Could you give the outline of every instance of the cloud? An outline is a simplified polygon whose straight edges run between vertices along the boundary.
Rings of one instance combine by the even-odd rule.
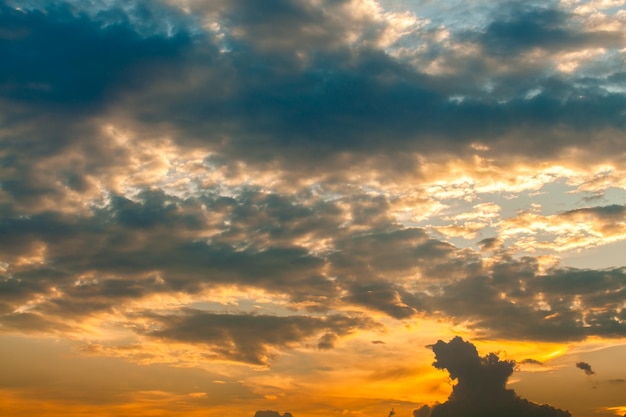
[[[63,109],[75,112],[83,112],[89,109],[94,110],[114,97],[115,93],[145,85],[160,72],[149,70],[154,65],[162,65],[167,62],[174,63],[190,44],[189,34],[181,31],[172,36],[161,33],[143,34],[137,30],[134,21],[120,9],[108,9],[108,15],[114,19],[102,19],[106,14],[93,17],[75,12],[70,4],[62,2],[49,3],[44,9],[14,8],[2,2],[0,17],[6,33],[0,40],[0,52],[6,57],[8,65],[3,66],[0,75],[4,98],[37,107],[58,111]],[[146,20],[154,17],[148,7],[142,5]]]
[[[333,41],[350,37],[352,32],[363,38],[379,39],[390,25],[368,2],[325,2],[326,9],[304,1],[284,1],[264,10],[245,2],[213,2],[210,6],[190,3],[190,7],[202,8],[202,14],[213,15],[232,52],[220,53],[210,34],[193,38],[194,22],[175,23],[176,33],[169,37],[157,30],[147,33],[143,27],[151,22],[161,22],[163,13],[148,8],[146,13],[129,16],[116,9],[117,22],[108,25],[103,14],[81,17],[68,11],[49,10],[46,15],[30,9],[26,14],[10,9],[12,13],[24,20],[29,18],[46,27],[54,25],[75,28],[77,35],[69,38],[67,44],[87,33],[98,46],[89,52],[108,51],[116,44],[122,59],[102,61],[103,72],[83,70],[90,88],[72,90],[62,82],[62,76],[44,81],[69,100],[83,100],[99,106],[103,103],[122,106],[127,122],[142,130],[150,131],[149,122],[158,121],[173,133],[176,141],[185,146],[199,146],[221,152],[227,157],[259,165],[273,159],[289,170],[296,170],[308,161],[298,157],[302,149],[313,150],[337,168],[340,155],[357,155],[357,161],[374,152],[397,155],[398,145],[405,151],[424,153],[465,149],[479,137],[492,144],[503,141],[510,145],[508,137],[524,126],[534,126],[545,135],[553,135],[545,125],[561,124],[575,130],[620,127],[619,110],[625,106],[619,94],[584,91],[584,99],[570,99],[581,90],[565,81],[557,83],[546,79],[531,87],[543,91],[533,98],[511,97],[496,103],[480,92],[473,99],[465,90],[451,91],[448,77],[426,76],[405,63],[374,48],[368,42],[349,44]],[[60,62],[72,63],[76,69],[89,63],[76,45],[75,55],[42,63],[37,68],[56,68]],[[125,87],[135,68],[151,68],[141,72],[141,88],[134,90]],[[190,75],[177,84],[172,84],[166,68],[184,69]],[[579,119],[569,116],[581,112],[584,106],[592,108],[585,110],[587,125],[579,126]],[[313,54],[304,65],[292,56],[300,52]],[[555,133],[554,147],[573,145],[557,138]],[[456,94],[467,98],[455,104],[448,99]],[[25,106],[36,106],[39,95],[24,102]],[[38,74],[33,74],[23,85],[36,83]],[[547,15],[563,18],[563,13],[542,11]],[[290,25],[269,25],[275,18]],[[475,124],[477,119],[491,121],[488,126]],[[168,14],[179,15],[174,8],[168,8]],[[281,36],[280,30],[288,30],[291,36]],[[107,59],[107,53],[99,53],[97,59]],[[124,88],[124,100],[115,93]],[[40,45],[39,38],[32,38],[33,46]],[[63,72],[46,71],[47,77]],[[17,55],[14,63],[27,59]],[[114,118],[110,112],[105,112],[104,118]],[[215,89],[217,79],[224,88]]]
[[[545,404],[539,405],[518,397],[514,391],[506,388],[507,379],[512,375],[515,365],[514,361],[501,361],[494,352],[480,358],[474,345],[457,336],[447,343],[440,340],[432,346],[436,360],[432,365],[438,369],[447,370],[453,380],[457,380],[457,384],[453,386],[452,393],[446,402],[432,406],[430,417],[458,416],[460,415],[475,416],[507,415],[514,416],[570,416],[569,412],[558,409]],[[426,415],[425,410],[415,410],[414,417]]]
[[[112,322],[143,335],[208,346],[216,357],[262,364],[276,351],[315,337],[319,350],[330,349],[350,329],[370,326],[364,319],[348,325],[312,317],[317,313],[384,315],[400,323],[420,315],[465,324],[480,334],[522,339],[565,341],[624,336],[624,269],[596,270],[540,267],[540,257],[515,257],[514,250],[576,248],[623,240],[624,206],[617,204],[569,209],[547,216],[527,212],[505,219],[505,203],[474,204],[465,212],[452,201],[469,201],[499,192],[539,191],[545,183],[577,176],[537,169],[536,164],[584,150],[585,163],[619,156],[626,96],[611,87],[623,80],[623,70],[602,57],[579,58],[598,66],[598,72],[561,73],[552,67],[559,54],[580,53],[604,43],[610,55],[625,44],[614,31],[592,28],[559,5],[490,14],[470,35],[454,27],[436,28],[414,14],[389,15],[370,1],[280,1],[270,6],[245,1],[187,2],[188,14],[175,2],[53,2],[1,2],[0,49],[9,64],[0,69],[1,108],[5,117],[0,135],[0,237],[0,321],[5,332],[85,332],[89,321]],[[266,298],[263,315],[252,315],[250,306],[213,299],[225,291],[256,291]],[[243,330],[229,330],[230,320],[275,325],[284,332],[245,337]],[[415,219],[435,216],[456,223],[439,239]],[[620,186],[620,172],[614,174],[576,180],[599,190]],[[147,305],[162,313],[153,319],[161,328],[145,330],[137,314]],[[233,343],[220,351],[215,338],[194,336],[196,326],[227,336]],[[450,242],[460,233],[478,239],[482,253]],[[187,309],[208,299],[220,305],[210,314]],[[555,244],[536,236],[538,224],[556,235]],[[294,322],[270,314],[268,306],[295,314]],[[181,300],[177,307],[158,305],[158,298]],[[396,32],[400,17],[407,20],[402,33]],[[423,42],[406,53],[407,41]],[[482,239],[484,229],[498,237]],[[531,63],[528,54],[541,50]]]
[[[502,221],[499,225],[502,237],[526,237],[524,243],[518,244],[524,249],[532,251],[538,248],[559,251],[598,246],[624,240],[626,236],[626,227],[623,222],[626,218],[626,211],[623,205],[614,204],[608,206],[586,207],[546,216],[530,212],[523,212],[514,217]]]
[[[487,26],[485,32],[480,34],[479,41],[490,53],[509,56],[522,53],[526,50],[537,48],[562,51],[576,49],[594,44],[599,46],[618,45],[623,38],[618,31],[594,31],[573,25],[569,12],[555,7],[520,6],[514,3],[516,5],[509,10],[507,16],[499,16]]]
[[[9,265],[0,282],[1,307],[7,314],[27,307],[30,313],[45,316],[50,329],[71,319],[80,321],[116,311],[122,323],[135,320],[125,314],[155,296],[188,297],[189,303],[226,288],[259,290],[279,305],[311,312],[330,312],[341,307],[381,313],[400,320],[423,314],[464,322],[478,332],[494,336],[556,341],[581,340],[589,336],[620,337],[624,334],[621,305],[625,277],[623,269],[593,270],[554,268],[544,272],[535,258],[514,259],[501,248],[488,263],[476,252],[464,250],[429,236],[426,230],[400,226],[388,214],[389,206],[385,198],[362,195],[339,201],[325,201],[321,198],[295,199],[287,195],[245,189],[229,197],[214,196],[210,189],[204,196],[183,198],[145,189],[131,198],[111,194],[108,204],[81,216],[48,212],[28,216],[8,215],[0,226],[3,259]],[[46,326],[29,321],[37,331],[46,331]],[[319,347],[331,347],[331,335]]]
[[[292,417],[292,415],[290,412],[286,412],[282,414],[276,411],[268,410],[260,410],[256,412],[254,416],[257,417]]]
[[[596,3],[595,13],[571,2],[478,4],[422,3],[412,11],[385,10],[374,0],[278,0],[269,5],[244,0],[0,1],[0,126],[0,333],[84,340],[83,354],[120,357],[135,362],[238,369],[232,362],[268,367],[286,350],[296,356],[338,358],[347,338],[368,346],[354,355],[380,354],[381,334],[389,345],[397,331],[421,321],[462,328],[478,337],[557,342],[626,336],[626,269],[575,269],[544,262],[545,257],[625,241],[622,162],[625,101],[623,60],[625,47],[623,15]],[[482,372],[482,358],[469,374],[497,380],[481,389],[504,395],[508,363],[493,359],[494,373]],[[416,370],[395,364],[386,372],[367,371],[364,378],[409,378]],[[550,213],[524,209],[558,189]],[[209,392],[210,388],[187,386],[183,394]],[[462,374],[456,396],[463,396],[468,376]],[[315,361],[302,360],[311,369],[323,369]],[[451,12],[429,16],[434,7]]]
[[[543,366],[543,363],[540,361],[530,358],[526,359],[525,359],[519,362],[521,364],[535,365],[539,366]]]
[[[595,373],[589,364],[581,361],[582,362],[577,362],[575,366],[580,369],[584,371],[586,375],[594,375]]]
[[[413,417],[429,417],[431,413],[431,409],[429,405],[424,405],[418,409],[414,409],[412,413]]]
[[[147,330],[146,335],[153,337],[175,341],[203,345],[208,348],[207,355],[222,359],[244,362],[257,365],[267,365],[277,349],[295,347],[310,338],[324,332],[318,344],[319,349],[331,349],[339,337],[347,335],[359,329],[373,329],[378,325],[368,317],[333,315],[325,317],[297,316],[293,315],[285,317],[262,315],[238,314],[218,314],[194,310],[186,310],[181,314],[165,316],[150,315],[160,328],[156,330]]]

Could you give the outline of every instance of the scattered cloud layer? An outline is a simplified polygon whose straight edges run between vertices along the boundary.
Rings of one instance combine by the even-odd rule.
[[[335,355],[352,340],[367,337],[364,357],[391,344],[389,336],[419,323],[435,322],[480,338],[555,344],[626,338],[626,271],[620,257],[626,242],[625,78],[626,20],[621,1],[475,2],[413,2],[361,0],[277,0],[273,2],[171,0],[95,1],[0,0],[0,235],[0,334],[76,341],[83,355],[124,358],[130,361],[188,366],[223,364],[267,370],[290,355]],[[596,264],[572,268],[567,259],[594,257]]]

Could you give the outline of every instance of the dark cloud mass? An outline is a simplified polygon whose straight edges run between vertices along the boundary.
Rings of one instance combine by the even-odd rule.
[[[480,358],[474,345],[457,336],[447,343],[440,340],[432,346],[436,360],[432,365],[439,369],[447,370],[453,380],[458,380],[449,398],[445,403],[434,405],[430,411],[430,417],[465,416],[471,417],[486,416],[538,416],[568,417],[570,413],[544,404],[539,405],[518,397],[514,391],[506,388],[507,381],[513,372],[515,364],[513,361],[501,361],[494,352]],[[426,408],[413,411],[414,417],[426,416]]]
[[[293,316],[283,317],[235,314],[218,314],[189,310],[180,315],[161,317],[153,317],[163,328],[159,330],[148,331],[147,335],[173,340],[205,345],[211,348],[211,353],[218,358],[245,362],[264,366],[272,355],[272,349],[291,347],[321,332],[327,332],[320,337],[318,349],[331,349],[337,338],[359,329],[375,328],[377,324],[368,318],[334,315],[323,317]]]
[[[95,17],[73,12],[71,5],[63,2],[51,2],[42,10],[25,8],[15,9],[3,1],[0,5],[0,24],[3,28],[3,35],[0,39],[0,51],[5,63],[0,70],[0,82],[3,98],[28,106],[44,106],[46,111],[67,109],[73,112],[80,112],[113,100],[115,93],[147,83],[149,79],[157,75],[152,68],[176,61],[190,44],[189,36],[181,31],[171,38],[161,34],[142,35],[121,9],[114,9]],[[152,17],[146,7],[148,18]]]
[[[615,31],[586,31],[581,27],[575,24],[570,13],[550,6],[544,7],[513,2],[514,6],[509,9],[505,8],[505,14],[497,16],[495,20],[488,25],[485,31],[479,35],[478,39],[489,52],[500,55],[516,55],[532,48],[538,48],[563,51],[574,50],[587,45],[619,45],[621,38],[621,34]]]
[[[441,75],[428,74],[373,47],[391,27],[384,23],[349,15],[349,2],[323,1],[319,8],[303,0],[277,2],[270,7],[252,2],[214,2],[198,6],[198,13],[220,16],[224,28],[219,38],[197,34],[196,21],[185,21],[177,9],[154,2],[137,2],[132,8],[112,7],[91,15],[61,1],[45,8],[17,10],[4,2],[1,13],[9,29],[0,46],[10,65],[3,67],[4,106],[43,111],[71,106],[72,111],[116,106],[146,129],[152,121],[175,131],[176,141],[218,149],[230,158],[242,159],[254,164],[274,160],[289,167],[295,158],[305,164],[304,151],[331,159],[347,153],[363,157],[374,152],[393,155],[399,152],[462,152],[475,141],[512,146],[508,139],[525,130],[530,153],[535,154],[539,145],[545,153],[549,144],[555,151],[586,140],[573,132],[624,128],[625,96],[599,88],[584,88],[576,81],[545,74],[543,68],[524,75],[535,82],[521,91],[505,93],[512,80],[496,76],[483,82],[493,84],[493,97],[481,90],[470,91],[463,80],[471,74]],[[514,53],[520,47],[528,48],[550,41],[556,49],[571,44],[582,48],[587,41],[606,46],[607,41],[579,28],[563,28],[568,15],[553,9],[535,9],[530,6],[522,13],[511,13],[515,18],[494,21],[480,38],[485,47]],[[448,59],[449,51],[432,49],[430,59]],[[566,141],[550,127],[558,125],[572,132]],[[533,88],[540,92],[530,99],[523,95]],[[356,33],[362,33],[358,41],[346,42]],[[163,9],[178,19],[165,20]],[[621,35],[607,34],[617,45]],[[462,101],[449,101],[453,96],[464,96]],[[74,113],[71,120],[76,123],[81,116]],[[171,34],[162,30],[169,25]],[[224,47],[229,53],[218,53]],[[478,65],[466,63],[469,69]]]

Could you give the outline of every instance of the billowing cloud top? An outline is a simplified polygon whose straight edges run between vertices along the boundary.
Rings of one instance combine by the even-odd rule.
[[[470,416],[498,416],[502,415],[519,416],[552,416],[563,417],[572,416],[569,412],[557,409],[547,405],[539,405],[520,398],[511,390],[505,388],[507,381],[512,374],[515,365],[514,361],[501,361],[494,352],[480,358],[475,346],[459,337],[456,337],[449,342],[438,341],[432,348],[435,353],[436,360],[433,365],[437,368],[447,370],[451,378],[458,381],[449,399],[445,403],[436,405],[430,410],[423,408],[417,410],[412,414],[416,417],[427,415],[434,417],[439,417],[465,415]]]

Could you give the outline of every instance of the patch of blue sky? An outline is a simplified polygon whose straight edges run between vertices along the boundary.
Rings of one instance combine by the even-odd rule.
[[[493,2],[483,1],[476,1],[470,2],[459,0],[447,0],[441,1],[423,0],[419,1],[399,0],[380,0],[379,2],[383,9],[398,12],[403,11],[410,11],[420,18],[429,20],[433,26],[442,26],[451,27],[456,29],[465,28],[469,29],[479,27],[486,22],[486,16],[495,9]]]
[[[624,266],[624,253],[626,253],[626,240],[611,243],[582,250],[565,252],[560,254],[561,265],[567,267],[586,269],[594,269],[619,268]]]

